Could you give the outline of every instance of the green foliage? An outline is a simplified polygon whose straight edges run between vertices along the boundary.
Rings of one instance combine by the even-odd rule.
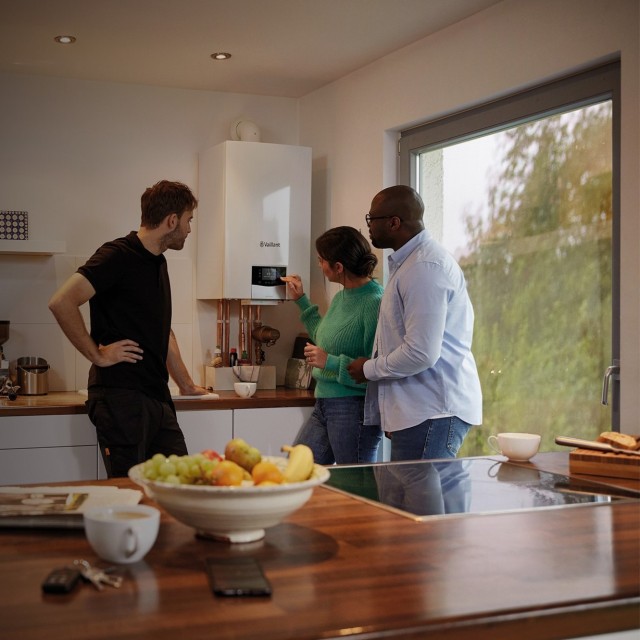
[[[561,434],[592,439],[610,427],[609,409],[598,404],[603,372],[611,361],[612,257],[612,187],[611,114],[608,102],[521,125],[500,134],[504,139],[502,171],[489,188],[490,215],[484,220],[467,217],[466,225],[471,237],[468,254],[460,260],[465,273],[476,315],[473,349],[480,373],[484,399],[484,428],[472,429],[459,455],[483,455],[490,452],[485,442],[489,434],[504,431],[529,431],[543,434],[541,450],[554,450],[554,437]]]

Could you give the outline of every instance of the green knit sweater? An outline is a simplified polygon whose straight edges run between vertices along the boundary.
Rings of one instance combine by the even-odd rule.
[[[313,305],[306,294],[296,301],[301,313],[300,317],[308,332],[312,341],[327,353],[327,361],[324,369],[313,368],[313,376],[316,380],[315,397],[322,398],[357,396],[364,396],[366,389],[366,383],[359,384],[352,379],[347,370],[347,366],[358,357],[370,357],[374,340],[380,303],[383,293],[383,288],[377,281],[373,280],[362,286],[352,289],[343,289],[335,295],[325,316],[320,316],[317,305]]]

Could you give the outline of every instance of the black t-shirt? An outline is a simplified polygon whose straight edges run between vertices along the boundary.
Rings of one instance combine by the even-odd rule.
[[[166,362],[171,321],[171,293],[166,260],[163,254],[157,256],[146,250],[137,236],[134,230],[126,236],[104,244],[94,254],[77,272],[89,280],[96,292],[90,301],[91,336],[97,344],[105,345],[124,339],[135,340],[143,350],[143,359],[135,363],[121,363],[108,367],[91,367],[89,377],[89,387],[116,387],[139,390],[156,399],[165,401],[170,399]]]

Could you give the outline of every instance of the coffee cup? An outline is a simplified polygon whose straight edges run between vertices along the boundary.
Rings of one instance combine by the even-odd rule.
[[[99,507],[88,508],[83,517],[86,536],[92,548],[100,558],[109,562],[120,564],[127,564],[136,562],[142,559],[152,547],[157,537],[160,521],[160,512],[155,508],[144,505],[123,505],[119,506]]]
[[[238,396],[247,398],[252,396],[256,393],[257,383],[253,382],[238,382],[234,384],[234,388],[235,392]]]
[[[489,436],[488,441],[489,445],[495,452],[505,456],[513,461],[527,461],[537,453],[539,448],[541,438],[540,434],[509,432],[505,432]]]

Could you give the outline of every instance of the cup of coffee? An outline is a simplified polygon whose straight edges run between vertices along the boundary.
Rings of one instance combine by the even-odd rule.
[[[257,383],[253,382],[238,382],[234,384],[234,388],[235,392],[238,396],[247,398],[252,396],[256,393]]]
[[[495,452],[505,456],[513,461],[527,461],[537,453],[539,449],[541,438],[539,434],[507,432],[489,436],[488,441],[489,445]]]
[[[98,556],[104,560],[119,564],[125,564],[134,563],[142,559],[152,547],[157,537],[160,521],[160,512],[155,508],[144,505],[121,505],[123,506],[94,507],[87,510],[83,515],[85,532],[87,538],[91,546]]]

